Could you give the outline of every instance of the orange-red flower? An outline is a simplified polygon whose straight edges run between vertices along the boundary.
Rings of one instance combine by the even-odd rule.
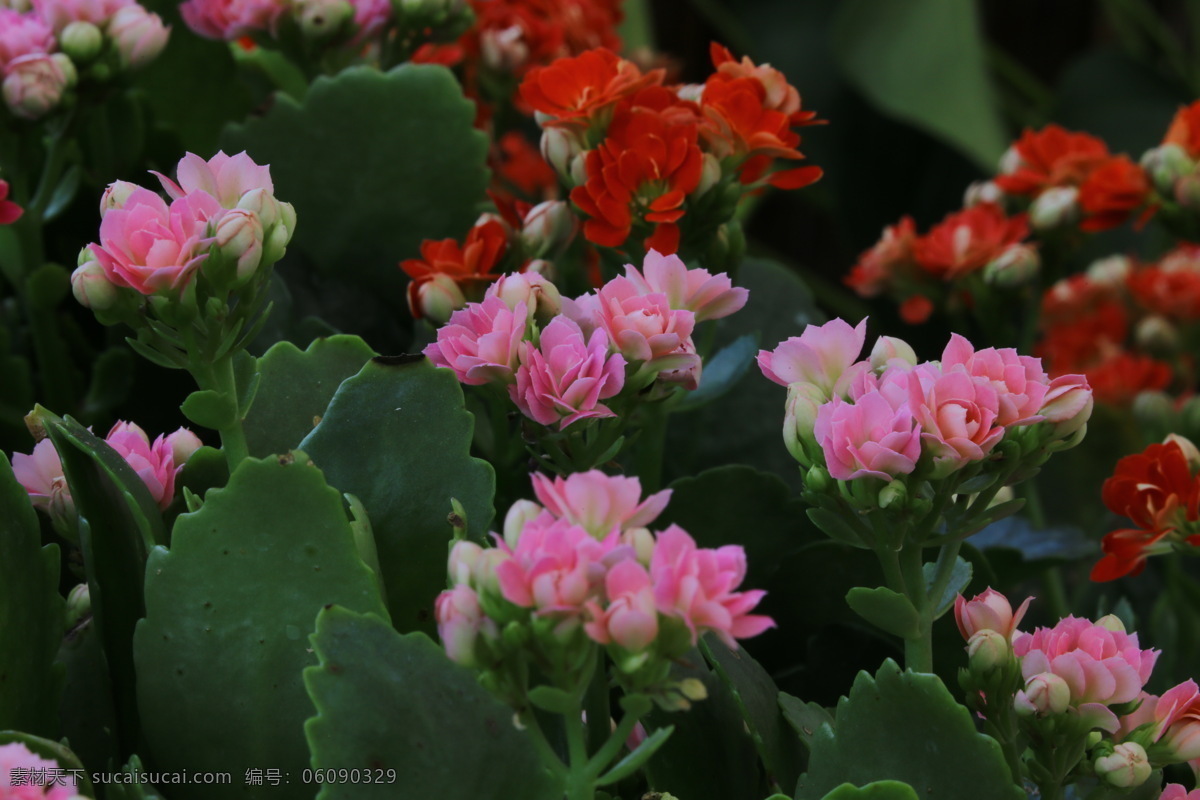
[[[1017,167],[1006,174],[997,175],[994,182],[1006,193],[1034,197],[1050,186],[1080,186],[1095,169],[1111,156],[1104,141],[1088,134],[1071,132],[1052,124],[1039,131],[1027,129],[1013,146],[1013,150],[1018,159]]]
[[[450,280],[467,296],[479,293],[478,288],[497,279],[499,275],[490,272],[500,262],[508,247],[508,234],[503,224],[494,218],[486,218],[472,228],[461,245],[454,239],[426,240],[421,243],[421,258],[404,260],[399,266],[412,279],[408,287],[409,306],[415,318],[421,318],[425,313],[421,297],[422,286],[432,282]]]
[[[679,246],[680,232],[677,223],[684,215],[685,198],[699,185],[703,163],[693,111],[670,91],[654,86],[644,89],[618,106],[603,143],[587,153],[585,161],[587,181],[571,191],[571,199],[589,217],[584,226],[585,237],[594,243],[613,248],[620,247],[628,237],[635,222],[640,221],[654,225],[653,234],[645,240],[645,246],[666,254],[675,253]]]
[[[921,324],[927,321],[934,309],[932,301],[923,295],[913,295],[902,302],[898,312],[905,323],[913,325]]]
[[[791,125],[796,126],[817,123],[815,111],[801,111],[801,99],[797,90],[790,85],[782,73],[766,64],[757,65],[744,55],[740,62],[735,60],[729,50],[713,41],[710,45],[710,55],[716,71],[708,80],[707,84],[744,78],[755,78],[765,89],[764,106],[788,115]]]
[[[861,296],[868,297],[875,296],[890,286],[897,272],[912,262],[912,245],[917,237],[915,223],[911,217],[905,216],[895,225],[886,227],[880,240],[873,246],[861,254],[858,261],[843,281]]]
[[[509,131],[500,138],[493,151],[491,162],[494,178],[500,185],[499,190],[507,195],[514,188],[527,198],[542,200],[555,199],[558,195],[558,179],[554,170],[543,158],[539,150],[518,131]]]
[[[1179,320],[1189,321],[1200,319],[1200,256],[1186,259],[1166,259],[1157,266],[1145,267],[1134,272],[1128,278],[1127,285],[1135,300],[1149,311]]]
[[[1193,159],[1200,157],[1200,100],[1179,109],[1173,119],[1163,140],[1163,144],[1174,144],[1180,147]]]
[[[661,83],[666,70],[659,69],[643,74],[635,63],[620,58],[608,49],[588,50],[575,58],[561,58],[546,66],[532,69],[520,86],[520,95],[531,110],[551,116],[546,125],[586,129],[598,120],[601,125],[608,123],[603,114],[622,99],[649,85]]]
[[[1080,225],[1080,230],[1096,232],[1118,226],[1128,219],[1132,213],[1145,204],[1150,192],[1150,186],[1143,170],[1126,156],[1122,155],[1107,160],[1092,171],[1080,188],[1079,202],[1086,215]]]
[[[1025,214],[1008,217],[996,204],[982,203],[960,211],[950,214],[939,224],[913,242],[913,255],[918,265],[933,275],[949,280],[957,278],[983,267],[1010,246],[1024,240],[1030,231]]]
[[[1147,356],[1122,351],[1085,370],[1095,400],[1118,406],[1129,406],[1141,391],[1165,389],[1171,382],[1173,375],[1170,365]]]

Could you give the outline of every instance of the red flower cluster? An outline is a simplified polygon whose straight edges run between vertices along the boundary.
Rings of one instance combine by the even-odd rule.
[[[635,233],[643,237],[644,247],[674,254],[681,240],[680,220],[694,211],[708,192],[736,181],[750,190],[768,184],[787,189],[800,188],[820,178],[821,170],[813,166],[775,170],[776,160],[801,161],[800,136],[792,128],[813,123],[815,113],[801,110],[799,94],[777,70],[744,59],[737,63],[726,49],[714,44],[711,52],[716,70],[703,86],[665,86],[663,70],[646,71],[606,50],[595,50],[530,71],[520,89],[522,99],[538,116],[544,130],[542,152],[563,176],[576,183],[570,198],[588,217],[583,233],[592,243],[619,248]],[[723,192],[713,196],[729,200],[702,203],[709,213],[696,225],[707,232],[729,219],[742,188],[731,196]]]
[[[1200,323],[1200,246],[1183,245],[1156,263],[1139,265],[1120,257],[1099,262],[1085,274],[1072,276],[1051,287],[1042,298],[1043,338],[1037,349],[1051,374],[1086,373],[1098,400],[1115,405],[1129,405],[1141,391],[1174,388],[1181,392],[1196,388],[1191,385],[1188,354],[1179,350],[1179,342],[1187,338],[1179,330]]]
[[[1108,581],[1142,572],[1149,556],[1169,551],[1177,544],[1200,545],[1200,487],[1200,476],[1195,474],[1200,462],[1200,454],[1189,440],[1172,435],[1162,444],[1152,444],[1141,453],[1125,457],[1118,462],[1113,476],[1105,482],[1102,492],[1104,504],[1113,512],[1129,519],[1138,527],[1113,531],[1105,536],[1102,545],[1105,555],[1092,570],[1091,577],[1094,581]]]
[[[480,297],[488,284],[498,279],[503,271],[494,271],[508,249],[508,232],[504,223],[486,214],[470,231],[461,245],[455,239],[425,240],[421,246],[421,258],[404,260],[399,266],[412,279],[408,286],[408,301],[410,310],[416,320],[428,315],[437,318],[447,318],[452,310],[466,304],[468,297]]]
[[[981,203],[950,215],[920,237],[911,218],[906,217],[894,226],[886,228],[880,241],[862,254],[844,282],[863,296],[874,296],[885,290],[895,294],[902,302],[902,317],[912,324],[924,322],[935,308],[928,295],[939,293],[938,283],[957,283],[974,274],[984,271],[985,279],[1001,282],[1018,282],[1037,269],[1037,256],[1033,246],[1025,243],[1030,228],[1025,214],[1008,217],[997,204]]]
[[[1194,159],[1200,157],[1200,100],[1188,106],[1180,108],[1173,119],[1163,140],[1163,144],[1172,144],[1181,147],[1188,157]]]

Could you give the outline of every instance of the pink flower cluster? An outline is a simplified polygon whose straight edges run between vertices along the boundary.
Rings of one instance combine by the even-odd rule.
[[[65,768],[53,760],[44,758],[34,753],[25,745],[19,742],[0,745],[0,799],[9,800],[83,800],[69,780],[67,784],[45,780],[46,775],[63,775]]]
[[[929,461],[932,477],[943,477],[967,464],[985,459],[1011,428],[1045,421],[1053,424],[1051,438],[1065,439],[1085,424],[1092,410],[1092,395],[1084,376],[1069,375],[1050,380],[1039,360],[1008,349],[975,350],[968,340],[954,333],[939,362],[918,363],[911,347],[899,340],[881,336],[868,360],[859,361],[866,334],[866,319],[854,327],[837,318],[822,326],[809,325],[801,336],[788,339],[772,351],[759,351],[758,364],[766,377],[789,388],[785,437],[793,454],[806,466],[822,462],[832,477],[841,480],[870,477],[888,480],[913,472],[923,457]]]
[[[510,274],[490,286],[482,303],[471,303],[453,314],[424,352],[436,365],[453,369],[461,382],[472,385],[503,384],[522,413],[542,424],[564,428],[581,419],[614,416],[614,412],[601,402],[619,394],[629,384],[639,389],[656,379],[694,389],[700,384],[701,361],[691,337],[696,322],[730,315],[744,306],[749,292],[733,286],[725,274],[712,275],[703,269],[689,269],[676,255],[664,256],[652,250],[646,256],[641,269],[626,264],[626,274],[581,297],[562,301],[560,314],[558,292],[547,292],[545,279],[535,273]],[[547,299],[554,300],[554,315],[542,329],[535,322],[534,308],[545,309]]]
[[[1140,705],[1131,713],[1121,718],[1119,735],[1143,745],[1155,763],[1171,763],[1200,760],[1200,689],[1194,680],[1188,680],[1157,696],[1142,692]]]
[[[189,153],[177,164],[177,182],[158,174],[159,181],[171,200],[169,204],[157,193],[121,180],[109,186],[101,200],[100,242],[87,245],[71,281],[75,295],[81,304],[101,311],[116,303],[119,288],[132,289],[143,295],[179,293],[214,248],[237,265],[235,283],[247,282],[263,263],[268,264],[280,257],[295,227],[295,213],[290,205],[276,200],[268,167],[256,164],[245,152],[230,157],[220,151],[208,161]]]
[[[229,41],[255,36],[276,37],[285,21],[296,25],[304,35],[310,39],[357,47],[382,31],[392,17],[391,4],[386,0],[300,0],[293,2],[278,0],[188,0],[179,7],[184,21],[195,33],[208,38]]]
[[[38,119],[59,105],[67,89],[75,82],[78,70],[110,54],[115,66],[124,69],[137,68],[153,60],[166,45],[169,30],[156,14],[152,14],[133,0],[34,0],[33,9],[23,12],[0,6],[0,73],[5,104],[14,115],[27,119]]]
[[[176,476],[186,461],[202,445],[197,436],[185,427],[165,436],[159,435],[152,443],[143,429],[131,422],[118,421],[108,433],[106,443],[120,454],[143,482],[160,508],[166,508],[174,497]],[[75,510],[58,453],[49,439],[42,439],[30,455],[15,453],[12,459],[13,474],[28,493],[35,507],[45,511],[57,524],[74,525]]]
[[[635,478],[611,477],[592,471],[552,480],[536,473],[532,480],[540,504],[522,500],[507,515],[503,537],[493,534],[497,546],[487,549],[466,541],[457,542],[450,555],[449,572],[453,587],[438,597],[436,609],[440,635],[451,659],[469,666],[478,665],[479,643],[496,646],[499,627],[515,620],[544,620],[552,623],[552,636],[561,641],[580,633],[592,642],[607,646],[626,671],[632,672],[656,657],[660,660],[680,655],[673,648],[694,644],[702,633],[711,631],[733,648],[737,639],[756,635],[775,624],[767,617],[750,613],[765,593],[760,590],[736,591],[747,571],[742,547],[699,548],[688,533],[674,524],[655,535],[645,527],[660,514],[670,497],[669,489],[642,499],[640,484]],[[668,627],[681,635],[661,636]]]

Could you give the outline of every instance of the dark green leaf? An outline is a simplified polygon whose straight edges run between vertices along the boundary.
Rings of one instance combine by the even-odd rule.
[[[816,703],[804,701],[786,693],[780,691],[778,701],[785,718],[797,734],[806,749],[811,748],[811,744],[816,732],[825,724],[833,725],[834,720],[831,714],[823,707]]]
[[[705,360],[700,387],[687,394],[675,410],[680,412],[696,409],[722,396],[731,390],[754,365],[758,345],[757,338],[751,334],[744,334],[719,350],[710,358]]]
[[[640,742],[635,750],[627,755],[597,780],[597,786],[605,786],[622,780],[634,774],[665,743],[674,730],[672,725],[655,731]]]
[[[807,516],[822,531],[835,540],[858,548],[869,549],[869,545],[865,542],[857,529],[838,512],[823,508],[812,507],[807,510]]]
[[[117,761],[116,721],[108,669],[100,639],[92,618],[88,616],[75,625],[64,638],[57,659],[65,669],[65,680],[59,710],[62,725],[60,735],[66,739],[84,764],[93,769],[104,767]]]
[[[236,401],[214,390],[197,390],[188,395],[181,406],[181,410],[188,419],[198,425],[216,430],[230,426],[237,419]]]
[[[898,781],[878,781],[866,785],[861,788],[857,788],[852,784],[844,784],[838,787],[825,796],[822,800],[918,800],[918,796],[910,785]]]
[[[856,587],[847,592],[846,603],[857,613],[869,622],[888,633],[903,638],[911,638],[918,634],[920,626],[919,614],[908,598],[901,594],[885,587],[870,588]]]
[[[957,595],[965,590],[973,576],[973,566],[961,557],[957,557],[951,571],[950,578],[939,598],[932,598],[934,605],[933,618],[937,619],[949,609],[953,604]],[[935,563],[930,562],[923,565],[924,575],[928,589],[932,588],[936,567]]]

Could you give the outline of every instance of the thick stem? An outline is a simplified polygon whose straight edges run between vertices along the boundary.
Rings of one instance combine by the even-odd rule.
[[[925,587],[922,548],[910,544],[899,552],[900,561],[908,591],[907,595],[918,613],[918,631],[916,635],[905,639],[905,667],[914,672],[933,673],[932,630],[933,617],[931,605]]]
[[[238,400],[238,392],[232,359],[227,356],[214,365],[220,385],[219,391],[225,396],[235,409],[234,419],[232,423],[219,429],[222,443],[222,449],[226,454],[231,475],[240,463],[249,456],[248,447],[243,426],[243,411]]]
[[[605,745],[609,737],[609,721],[611,717],[610,704],[610,697],[607,676],[604,666],[605,652],[597,648],[597,666],[585,694],[584,701],[587,717],[587,739],[588,751],[596,753]]]
[[[566,779],[566,800],[594,800],[595,788],[595,777],[591,772],[587,751],[587,747],[580,704],[576,703],[563,715],[568,748],[568,769]]]

